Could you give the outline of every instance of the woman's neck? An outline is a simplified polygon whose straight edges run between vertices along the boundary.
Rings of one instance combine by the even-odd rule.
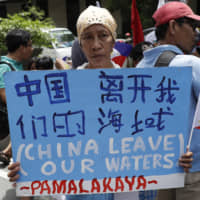
[[[86,68],[89,69],[93,69],[106,68],[114,68],[113,64],[110,60],[110,62],[106,63],[102,65],[102,64],[99,65],[97,64],[94,65],[90,63],[89,62]]]

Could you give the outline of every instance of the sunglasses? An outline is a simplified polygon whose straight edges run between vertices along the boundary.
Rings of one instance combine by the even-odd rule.
[[[197,22],[193,20],[189,19],[185,19],[184,22],[185,23],[186,23],[190,26],[191,26],[194,31],[195,31],[198,26],[199,26]]]
[[[196,28],[199,27],[199,23],[196,21],[192,19],[185,17],[177,19],[176,18],[176,22],[180,24],[180,25],[184,23],[188,24],[195,32],[196,30]]]

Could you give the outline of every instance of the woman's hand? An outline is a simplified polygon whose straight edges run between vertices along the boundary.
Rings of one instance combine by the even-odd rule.
[[[20,163],[18,162],[14,162],[16,163],[13,163],[8,166],[8,170],[10,170],[10,171],[7,176],[9,177],[9,181],[12,182],[14,182],[20,178],[18,177],[20,177],[18,173],[20,170]]]
[[[193,154],[190,150],[189,152],[189,147],[187,147],[186,153],[185,153],[180,157],[179,161],[179,165],[183,167],[185,172],[188,173],[190,168],[192,167],[192,165],[193,157],[192,159]]]

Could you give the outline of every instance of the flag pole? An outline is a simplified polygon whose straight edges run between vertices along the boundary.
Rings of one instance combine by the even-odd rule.
[[[100,2],[98,1],[96,1],[96,5],[97,7],[101,7],[100,4]]]
[[[192,127],[190,133],[188,142],[187,147],[190,149],[192,137],[193,135],[193,131],[196,125],[196,123],[198,119],[197,118],[199,117],[200,113],[200,95],[199,93],[198,102],[197,103],[195,112],[193,120]]]

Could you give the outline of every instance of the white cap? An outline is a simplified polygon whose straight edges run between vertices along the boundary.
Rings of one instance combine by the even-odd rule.
[[[94,6],[90,6],[82,12],[79,17],[76,24],[77,28],[77,32],[79,41],[80,43],[80,37],[83,31],[90,26],[96,24],[100,24],[106,27],[111,33],[113,37],[113,39],[116,39],[116,33],[117,25],[115,20],[111,14],[107,9]]]

